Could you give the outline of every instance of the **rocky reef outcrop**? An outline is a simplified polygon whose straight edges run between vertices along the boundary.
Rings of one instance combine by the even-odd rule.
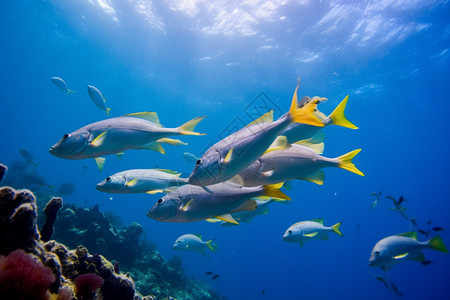
[[[35,196],[28,190],[16,190],[10,187],[2,187],[0,191],[0,299],[106,299],[134,300],[139,299],[198,299],[202,300],[223,299],[206,285],[187,279],[181,269],[181,259],[174,259],[167,261],[157,252],[154,245],[145,239],[142,226],[136,223],[119,228],[116,216],[101,213],[98,206],[91,208],[83,208],[72,205],[62,206],[62,198],[52,198],[43,209],[46,217],[38,221],[38,209]],[[38,230],[38,224],[45,224]]]

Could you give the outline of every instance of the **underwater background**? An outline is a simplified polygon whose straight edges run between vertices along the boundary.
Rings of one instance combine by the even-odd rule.
[[[417,227],[425,231],[437,226],[444,229],[438,233],[450,247],[449,121],[450,101],[450,1],[199,1],[135,1],[105,0],[54,1],[8,0],[3,3],[0,12],[0,36],[1,134],[0,163],[10,166],[21,158],[19,148],[28,149],[37,165],[36,170],[51,185],[74,183],[77,189],[63,200],[86,208],[99,204],[100,210],[113,212],[121,217],[124,224],[139,223],[163,257],[181,256],[185,273],[212,286],[217,293],[230,299],[394,299],[400,297],[371,275],[368,262],[371,249],[381,238],[411,230],[411,224],[397,212],[390,210],[392,203],[386,196],[404,197],[407,216],[415,217]],[[274,107],[276,117],[287,111],[300,75],[299,96],[321,96],[329,99],[318,106],[327,116],[346,95],[350,95],[345,115],[360,129],[355,130],[334,126],[325,128],[325,157],[336,157],[358,148],[363,149],[353,161],[366,177],[335,168],[325,169],[326,177],[323,186],[300,180],[291,182],[292,189],[283,191],[293,199],[288,204],[271,203],[269,213],[237,226],[226,227],[206,222],[184,223],[163,223],[147,218],[146,213],[162,195],[132,194],[107,194],[96,190],[95,185],[111,174],[133,168],[161,168],[179,171],[188,176],[194,165],[183,158],[184,151],[200,156],[210,146],[237,128],[241,128],[269,109]],[[149,151],[126,151],[120,160],[114,155],[107,156],[103,171],[99,172],[94,160],[65,160],[50,155],[48,151],[62,136],[90,123],[105,119],[108,115],[93,104],[86,90],[88,84],[100,88],[113,117],[141,111],[155,111],[165,127],[175,127],[197,116],[209,116],[195,128],[207,136],[180,137],[188,146],[166,146],[167,155]],[[425,266],[413,261],[394,266],[388,274],[405,299],[444,299],[450,296],[450,255],[425,249],[425,257],[433,262]],[[303,247],[282,241],[284,231],[295,222],[319,218],[329,226],[341,221],[344,238],[331,234],[329,240],[308,241]],[[194,252],[177,252],[171,248],[175,239],[185,233],[197,233],[219,245],[217,252],[204,256]],[[49,79],[55,76],[63,78],[75,93],[68,95],[56,87]],[[369,209],[374,199],[372,193],[381,191],[382,195],[377,207]],[[221,275],[213,281],[205,272]],[[419,233],[420,242],[429,239]]]

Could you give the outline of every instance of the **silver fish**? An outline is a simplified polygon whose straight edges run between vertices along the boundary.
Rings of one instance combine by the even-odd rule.
[[[288,228],[283,236],[283,240],[287,242],[295,243],[299,243],[302,247],[304,242],[314,239],[328,239],[327,232],[333,232],[341,236],[344,236],[340,231],[340,227],[342,222],[336,224],[330,227],[325,227],[323,224],[323,219],[315,219],[317,220],[306,221],[302,221],[294,224]]]
[[[322,129],[327,126],[332,125],[336,125],[352,129],[359,129],[347,119],[344,113],[349,96],[346,96],[330,115],[326,116],[321,112],[317,110],[314,113],[321,121],[324,125],[324,127],[319,127],[307,124],[298,123],[294,123],[288,126],[281,134],[287,138],[288,143],[292,144],[301,140],[305,140],[310,138],[316,134]],[[326,98],[318,97],[313,97],[313,98],[304,100],[303,98],[304,104],[315,100],[320,102],[328,100]],[[302,105],[300,101],[299,106]]]
[[[57,87],[66,92],[67,92],[67,94],[73,93],[76,91],[68,89],[66,82],[61,78],[59,77],[52,77],[51,80]]]
[[[318,101],[311,101],[301,108],[297,108],[297,87],[294,94],[289,112],[284,115],[277,120],[273,121],[272,111],[264,115],[247,126],[223,139],[208,149],[196,163],[196,165],[189,178],[189,183],[194,185],[205,186],[225,181],[233,177],[260,157],[269,147],[280,133],[289,125],[294,122],[299,122],[306,123],[318,126],[324,126],[317,117],[312,114],[317,105]],[[280,144],[280,148],[284,147]]]
[[[289,148],[270,152],[262,156],[248,167],[239,173],[243,180],[245,186],[265,185],[297,179],[307,180],[319,184],[323,184],[324,176],[322,169],[328,167],[338,167],[363,176],[365,175],[352,163],[352,159],[358,154],[361,149],[358,149],[336,158],[329,158],[319,155],[317,152],[321,153],[321,150],[315,149],[301,145],[293,144]]]
[[[203,135],[193,131],[195,126],[206,117],[197,117],[176,128],[168,128],[162,127],[156,113],[152,112],[145,112],[141,113],[136,113],[100,121],[85,126],[69,134],[65,134],[61,140],[51,147],[50,153],[55,156],[68,159],[75,159],[98,158],[103,155],[114,154],[119,154],[126,150],[133,149],[144,149],[153,150],[165,154],[165,152],[160,143],[164,143],[175,144],[180,141],[166,138],[175,135]],[[104,163],[97,159],[99,166]]]
[[[20,154],[27,163],[33,165],[33,166],[37,166],[37,165],[34,161],[32,154],[27,150],[22,148],[20,148],[19,151]]]
[[[288,200],[289,198],[278,189],[283,185],[271,186],[243,187],[235,183],[229,181],[205,187],[196,186],[188,184],[180,187],[158,200],[146,215],[156,220],[163,222],[190,222],[199,221],[214,217],[220,220],[238,224],[230,214],[235,212],[246,210],[252,210],[256,208],[256,202],[250,198],[261,196],[269,196]]]
[[[202,241],[202,236],[198,234],[185,234],[176,239],[176,240],[173,245],[173,249],[175,250],[184,251],[197,251],[203,253],[204,253],[207,248],[213,252],[217,251],[218,246],[217,245],[212,243],[212,240],[206,241]]]
[[[145,193],[154,194],[159,192],[162,193],[168,193],[177,187],[188,183],[187,179],[178,177],[182,174],[170,170],[158,169],[133,169],[120,172],[117,173],[108,177],[97,185],[97,190],[110,193]]]
[[[100,91],[95,87],[90,85],[88,85],[87,88],[88,93],[90,97],[96,106],[103,110],[109,115],[109,110],[110,112],[111,108],[107,108],[105,102],[106,104],[106,101],[104,97]]]
[[[423,249],[431,249],[447,253],[449,253],[441,237],[437,235],[431,239],[425,242],[421,242],[417,241],[417,235],[415,231],[401,234],[384,238],[377,243],[372,250],[369,261],[369,266],[378,267],[385,271],[389,270],[391,266],[407,260],[416,260],[422,262],[426,262],[425,258],[422,252]]]

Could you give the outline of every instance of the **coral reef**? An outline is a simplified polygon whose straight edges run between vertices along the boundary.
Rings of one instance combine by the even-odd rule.
[[[46,216],[46,221],[40,231],[40,236],[41,240],[45,242],[49,241],[52,235],[54,230],[53,226],[56,220],[59,209],[63,206],[62,202],[62,198],[56,197],[50,200],[46,206],[44,210],[44,212]]]
[[[136,223],[119,229],[110,223],[118,224],[118,218],[114,216],[109,218],[99,211],[99,207],[83,208],[68,204],[62,211],[62,198],[52,198],[44,209],[46,220],[39,233],[37,224],[38,212],[35,195],[27,190],[15,190],[10,187],[2,187],[0,191],[0,299],[105,299],[135,300],[144,299],[194,299],[207,300],[224,298],[219,296],[207,285],[188,280],[181,270],[181,259],[177,258],[167,261],[155,250],[155,246],[145,238],[142,226]],[[119,271],[119,262],[123,269]],[[147,296],[143,297],[136,290]],[[88,248],[92,251],[90,255]]]
[[[83,245],[93,253],[100,253],[108,259],[114,262],[111,272],[119,273],[119,262],[121,271],[125,272],[133,278],[137,290],[144,295],[150,295],[156,299],[163,299],[167,297],[174,297],[178,299],[199,299],[203,300],[218,299],[224,299],[219,296],[208,286],[187,279],[181,269],[181,258],[175,257],[166,261],[156,250],[156,246],[146,239],[142,226],[136,223],[118,228],[121,223],[120,219],[110,212],[103,214],[97,205],[92,208],[84,208],[68,203],[59,214],[53,238],[71,248],[75,248],[79,245]]]

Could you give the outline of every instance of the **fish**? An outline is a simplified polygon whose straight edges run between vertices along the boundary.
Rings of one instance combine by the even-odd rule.
[[[218,246],[217,245],[212,243],[212,240],[206,241],[202,241],[202,236],[198,234],[186,234],[177,238],[173,245],[173,249],[175,250],[184,251],[197,251],[203,253],[204,253],[207,248],[213,252],[217,251]]]
[[[52,77],[51,80],[58,88],[66,92],[68,93],[66,94],[75,93],[75,91],[73,90],[68,89],[66,82],[61,78],[59,77]]]
[[[375,207],[378,203],[380,199],[380,197],[382,193],[381,191],[377,193],[376,192],[372,192],[371,196],[375,196],[375,200],[372,203],[369,209],[370,210],[374,208],[375,208]]]
[[[161,222],[175,222],[180,223],[200,221],[212,218],[215,218],[236,224],[240,224],[230,214],[245,210],[252,210],[256,208],[256,202],[250,198],[261,196],[269,196],[287,200],[291,199],[279,190],[283,184],[267,186],[247,187],[243,187],[231,181],[227,181],[221,183],[204,187],[187,184],[178,188],[159,199],[147,213],[147,216]]]
[[[288,126],[281,134],[287,138],[288,143],[292,144],[301,140],[305,140],[310,138],[316,134],[322,129],[327,126],[335,125],[352,129],[358,129],[358,127],[356,126],[347,119],[344,112],[348,101],[349,95],[347,95],[333,111],[328,117],[318,110],[314,111],[314,113],[320,120],[324,125],[323,127],[320,127],[312,125],[299,123],[294,123]],[[304,97],[299,103],[299,107],[311,101],[317,101],[322,102],[328,100],[325,98],[316,96],[312,98],[307,97],[307,98]]]
[[[76,189],[76,185],[73,183],[64,183],[60,185],[59,184],[56,194],[59,196],[67,196],[73,193]]]
[[[401,201],[402,203],[405,199],[402,196],[398,199],[400,200],[395,199],[393,196],[389,195],[385,198],[392,200],[394,205],[394,207],[389,209],[394,211],[398,211],[406,220],[411,221],[412,218],[408,217],[404,211],[407,209],[403,206],[401,206]],[[414,225],[414,221],[412,221],[413,223]]]
[[[444,229],[442,227],[436,226],[431,228],[433,229],[432,230],[436,232],[442,231]]]
[[[216,274],[217,275],[215,275],[210,279],[214,280],[218,278],[220,276]]]
[[[95,158],[100,171],[103,167],[105,159],[100,156],[111,154],[121,154],[123,151],[133,149],[146,149],[166,154],[160,143],[172,143],[173,140],[167,137],[177,135],[194,135],[198,136],[203,134],[193,131],[196,125],[206,117],[197,117],[176,128],[164,128],[159,122],[159,118],[155,112],[143,112],[141,113],[135,113],[96,122],[85,126],[69,134],[65,134],[62,139],[52,146],[49,151],[54,156],[67,159],[80,159]]]
[[[428,229],[427,231],[420,229],[417,230],[417,231],[422,234],[426,236],[427,238],[429,236],[430,232]]]
[[[8,167],[2,164],[0,164],[0,182],[2,181],[4,176],[6,173],[8,169]]]
[[[89,85],[87,85],[87,90],[90,97],[96,106],[102,110],[104,110],[108,115],[109,117],[109,111],[112,109],[106,107],[106,100],[100,91],[96,87]]]
[[[238,174],[242,178],[244,186],[267,185],[297,179],[309,181],[317,184],[322,185],[324,181],[324,173],[322,169],[328,167],[336,167],[350,171],[361,176],[365,175],[352,163],[352,159],[362,150],[360,149],[355,150],[336,158],[327,158],[318,154],[322,152],[323,146],[323,142],[322,145],[314,148],[300,144],[294,144],[285,149],[272,151],[262,156],[245,169]]]
[[[211,275],[215,273],[209,271],[205,273],[207,275]]]
[[[182,153],[183,157],[186,161],[195,163],[195,162],[200,159],[195,155],[191,153],[187,152]]]
[[[51,189],[53,188],[53,186],[47,183],[45,179],[41,176],[35,173],[27,173],[22,176],[26,179],[26,180],[33,184],[35,184],[39,186],[45,186]]]
[[[101,182],[97,184],[96,189],[103,192],[127,194],[128,193],[146,193],[150,194],[161,193],[168,193],[177,187],[188,183],[187,178],[180,178],[181,173],[178,173],[174,171],[162,169],[132,169],[113,174]]]
[[[243,128],[219,141],[208,149],[197,162],[189,178],[189,183],[193,185],[206,186],[225,181],[233,177],[250,165],[268,150],[268,149],[277,137],[286,127],[294,122],[308,123],[317,126],[323,126],[323,123],[312,113],[317,105],[318,101],[311,101],[301,108],[297,108],[297,87],[295,90],[291,105],[289,112],[285,114],[277,120],[273,122],[273,111],[270,111]],[[281,149],[285,147],[286,143],[272,148],[270,151],[277,149]]]
[[[323,224],[323,219],[315,219],[308,221],[302,221],[294,224],[289,227],[285,232],[283,236],[283,241],[294,243],[299,243],[301,247],[305,241],[316,239],[321,239],[328,240],[328,232],[333,232],[341,236],[344,235],[340,232],[340,228],[342,221],[330,227],[325,227]]]
[[[374,267],[378,267],[385,271],[389,270],[394,265],[407,260],[416,260],[422,262],[426,261],[424,256],[422,250],[427,249],[431,249],[447,253],[449,253],[441,237],[438,234],[428,241],[422,242],[417,241],[417,232],[408,232],[400,234],[386,237],[376,243],[371,252],[369,260],[369,266]]]
[[[25,161],[29,164],[35,166],[39,165],[38,164],[34,162],[34,159],[31,153],[27,150],[23,148],[20,148],[19,151],[20,154]]]

